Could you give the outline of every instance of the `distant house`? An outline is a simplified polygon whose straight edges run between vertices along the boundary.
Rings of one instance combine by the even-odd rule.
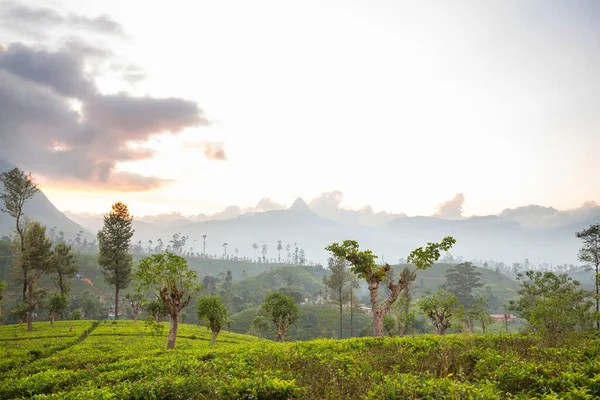
[[[76,274],[76,278],[79,279],[83,279],[84,277],[84,275],[82,274]]]
[[[506,316],[505,314],[490,314],[490,318],[491,317],[496,321],[505,321],[506,318],[509,321],[516,319],[516,316],[511,314]]]
[[[366,306],[361,306],[360,308],[362,312],[366,314],[367,315],[371,315],[371,313],[372,311],[370,307]]]

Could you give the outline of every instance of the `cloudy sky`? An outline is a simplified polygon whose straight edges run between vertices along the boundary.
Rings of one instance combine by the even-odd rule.
[[[412,215],[455,215],[461,205],[465,215],[497,214],[506,208],[532,204],[569,209],[600,198],[600,156],[600,1],[399,1],[395,0],[211,1],[71,1],[0,1],[0,157],[33,172],[52,201],[62,210],[104,213],[116,199],[128,202],[135,215],[177,211],[186,214],[213,213],[233,204],[248,208],[267,196],[277,203],[291,204],[295,198],[316,199],[324,192],[343,193],[342,206],[357,209],[369,204],[373,209]]]

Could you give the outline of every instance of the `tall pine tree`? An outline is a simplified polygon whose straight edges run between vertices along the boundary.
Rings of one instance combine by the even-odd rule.
[[[118,311],[119,291],[128,287],[131,281],[131,276],[133,260],[132,256],[129,252],[130,241],[134,233],[132,226],[133,216],[130,215],[127,205],[121,202],[113,203],[110,213],[104,216],[104,224],[102,229],[98,232],[99,252],[98,261],[103,270],[104,279],[107,284],[115,287],[115,301],[114,310],[115,320],[118,319]]]
[[[11,170],[0,174],[0,182],[2,182],[4,189],[0,195],[0,199],[4,204],[2,211],[7,213],[15,219],[18,244],[18,254],[22,256],[25,251],[25,236],[23,222],[24,212],[23,207],[26,202],[34,197],[35,194],[39,192],[39,188],[33,179],[31,175],[17,168]],[[27,300],[27,285],[28,280],[26,267],[21,264],[22,272],[22,281],[23,285],[22,296],[23,303]]]
[[[22,256],[21,261],[23,267],[27,274],[27,317],[28,331],[32,331],[32,315],[41,299],[45,294],[45,290],[36,290],[35,286],[43,274],[48,273],[51,266],[51,258],[52,254],[51,249],[52,243],[50,239],[46,234],[46,227],[35,221],[26,226],[25,231],[24,244],[25,250]]]

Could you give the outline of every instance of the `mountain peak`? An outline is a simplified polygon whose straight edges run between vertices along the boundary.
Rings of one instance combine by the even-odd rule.
[[[312,210],[311,210],[307,204],[303,199],[299,197],[294,202],[289,208],[288,210],[299,212],[307,214],[313,214]]]

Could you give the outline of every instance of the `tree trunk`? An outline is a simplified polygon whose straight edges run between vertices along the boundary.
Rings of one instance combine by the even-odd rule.
[[[600,265],[597,261],[596,263],[596,280],[595,278],[596,284],[596,329],[600,330],[600,318],[599,320],[597,316],[600,314],[600,296],[599,298],[600,292],[598,286],[598,268]]]
[[[25,252],[24,233],[20,226],[20,220],[21,212],[18,212],[16,219],[16,229],[20,240],[20,244],[21,258]],[[28,279],[26,266],[22,264],[22,258],[21,259],[21,266],[23,273],[23,289],[22,296],[23,302],[27,302],[27,295]]]
[[[278,342],[285,342],[285,332],[281,330],[278,330],[277,339]]]
[[[50,315],[50,321],[51,325],[53,325],[54,319],[54,315]]]
[[[375,337],[382,336],[383,326],[383,317],[379,306],[378,293],[379,282],[372,278],[368,283],[368,287],[370,294],[370,299],[373,319],[372,324],[372,336]]]
[[[340,316],[339,314],[340,330],[340,339],[343,339],[343,326],[342,315],[343,317],[342,304],[343,299],[342,296],[342,288],[340,288],[339,297],[339,310]]]
[[[354,337],[353,336],[353,289],[352,284],[351,282],[350,297],[350,338]]]
[[[63,277],[61,272],[58,272],[59,286],[61,295],[62,295],[66,294],[64,292]]]
[[[32,331],[32,323],[33,303],[33,286],[31,282],[28,282],[28,306],[27,319],[28,331]]]
[[[117,282],[116,288],[116,292],[114,310],[114,316],[115,322],[118,318],[118,301],[119,289],[118,284]]]
[[[134,322],[137,322],[139,313],[140,312],[139,309],[134,309],[133,316]]]
[[[178,313],[171,314],[170,329],[168,339],[167,349],[173,349],[175,346],[176,339],[177,335],[177,331],[179,322]]]
[[[211,344],[213,345],[215,344],[218,332],[216,331],[212,331],[212,337]]]

